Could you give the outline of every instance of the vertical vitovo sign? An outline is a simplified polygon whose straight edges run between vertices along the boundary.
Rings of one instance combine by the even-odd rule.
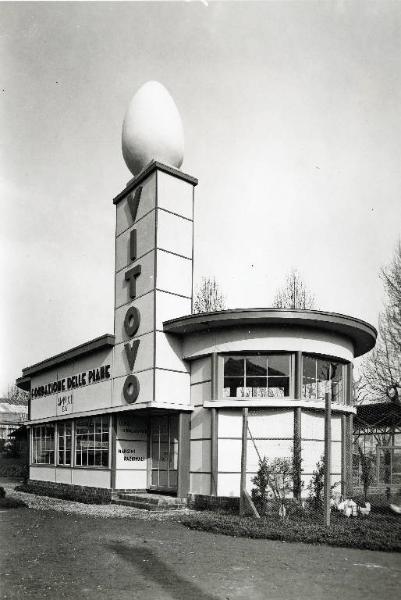
[[[117,210],[116,223],[115,325],[115,349],[113,375],[113,405],[153,403],[189,404],[188,370],[181,358],[180,341],[163,332],[163,321],[191,313],[192,294],[193,228],[193,193],[197,180],[176,170],[153,161],[114,201]]]

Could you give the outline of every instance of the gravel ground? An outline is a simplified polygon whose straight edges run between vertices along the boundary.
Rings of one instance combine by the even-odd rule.
[[[21,482],[11,481],[0,481],[0,485],[5,489],[7,497],[19,499],[23,501],[30,509],[44,511],[55,511],[70,514],[75,514],[86,515],[90,517],[107,518],[127,518],[162,521],[169,520],[179,520],[183,515],[187,515],[195,512],[188,509],[169,511],[150,511],[119,505],[110,504],[106,505],[88,504],[32,494],[16,491],[15,486]]]

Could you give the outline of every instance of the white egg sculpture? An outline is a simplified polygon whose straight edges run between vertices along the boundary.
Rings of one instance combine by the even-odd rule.
[[[163,85],[155,81],[149,81],[142,86],[133,97],[129,105],[124,119],[122,131],[122,151],[124,159],[129,169],[134,176],[141,172],[151,160],[155,160],[179,169],[183,161],[184,149],[184,138],[182,122],[176,105],[170,94]]]

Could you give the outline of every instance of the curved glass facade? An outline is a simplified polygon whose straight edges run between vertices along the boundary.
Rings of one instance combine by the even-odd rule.
[[[301,382],[297,398],[308,401],[317,401],[324,402],[328,395],[335,404],[347,404],[347,399],[345,382],[346,378],[346,363],[332,358],[303,354],[297,363],[296,358],[296,353],[260,353],[239,355],[235,354],[224,355],[224,368],[222,397],[226,399],[266,399],[295,398],[296,380]]]

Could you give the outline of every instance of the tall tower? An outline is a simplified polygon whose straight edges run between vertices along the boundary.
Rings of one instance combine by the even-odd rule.
[[[181,120],[174,103],[165,88],[155,82],[149,82],[138,91],[128,108],[123,127],[123,155],[134,177],[127,186],[114,200],[116,207],[115,272],[115,341],[113,379],[113,405],[135,404],[135,408],[146,407],[173,408],[188,405],[190,389],[188,368],[181,358],[181,343],[176,337],[163,333],[163,321],[192,312],[194,189],[198,180],[178,170],[183,158],[183,140]]]

